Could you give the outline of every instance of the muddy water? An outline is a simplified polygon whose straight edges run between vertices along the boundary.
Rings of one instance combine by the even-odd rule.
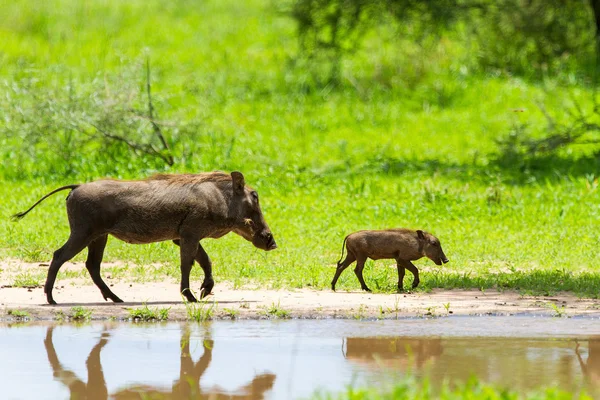
[[[454,381],[464,380],[475,374],[483,381],[525,392],[540,386],[555,385],[572,392],[584,387],[595,393],[600,383],[600,334],[600,321],[596,319],[564,319],[517,317],[458,317],[431,320],[367,321],[330,320],[304,321],[218,321],[202,324],[135,324],[96,323],[80,326],[0,323],[0,366],[1,398],[6,399],[73,398],[218,398],[283,399],[311,397],[316,391],[339,392],[349,385],[378,384],[393,381],[410,369],[418,375],[427,373],[434,387],[445,380]]]

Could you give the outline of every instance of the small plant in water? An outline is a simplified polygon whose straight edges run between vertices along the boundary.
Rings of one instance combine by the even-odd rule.
[[[214,314],[215,302],[209,303],[205,301],[199,301],[195,303],[187,302],[184,303],[186,308],[188,319],[193,321],[200,322],[206,321],[212,319]]]
[[[443,304],[444,308],[445,309],[447,314],[451,314],[453,313],[450,309],[450,303],[448,302]]]
[[[400,303],[400,299],[398,295],[397,296],[396,294],[393,308],[388,307],[387,310],[390,313],[395,313],[395,316],[397,320],[398,318],[398,314],[400,310],[399,303]]]
[[[71,318],[76,321],[88,321],[91,319],[92,311],[85,308],[81,306],[76,306],[71,308],[71,312],[72,312]]]
[[[276,303],[278,304],[272,303],[271,306],[265,308],[265,315],[269,317],[272,317],[284,319],[290,318],[290,312],[280,307],[280,302]]]
[[[237,310],[230,308],[224,308],[223,311],[224,311],[226,316],[230,317],[231,319],[235,319],[237,318],[239,314],[239,310]]]
[[[22,320],[27,319],[31,316],[30,315],[28,312],[20,310],[12,309],[13,310],[8,310],[8,314],[18,320]]]
[[[249,303],[246,301],[247,302],[242,302],[239,307],[245,309],[249,309],[250,307]]]
[[[361,304],[358,309],[357,311],[353,316],[353,318],[359,320],[365,318],[366,314],[366,309],[367,307],[365,305]]]
[[[66,320],[67,318],[66,314],[61,309],[54,314],[55,318],[58,322],[62,322]]]
[[[424,316],[430,316],[435,317],[437,316],[436,311],[437,307],[433,306],[431,306],[426,308],[426,314],[425,312]]]
[[[167,320],[170,308],[159,308],[151,309],[144,303],[143,307],[134,309],[128,309],[129,314],[132,319],[136,321],[163,321]]]
[[[548,303],[549,308],[551,308],[554,312],[553,316],[556,317],[562,317],[566,316],[566,312],[565,308],[567,308],[563,305],[564,306],[559,306],[554,303],[550,302],[552,303]]]

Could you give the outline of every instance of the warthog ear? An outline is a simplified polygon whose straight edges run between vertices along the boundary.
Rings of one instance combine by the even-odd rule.
[[[418,230],[416,231],[419,239],[425,239],[425,238],[424,234],[422,230]]]
[[[243,193],[244,191],[245,185],[245,181],[244,177],[242,173],[237,171],[235,171],[231,173],[233,188],[233,189],[235,193]]]

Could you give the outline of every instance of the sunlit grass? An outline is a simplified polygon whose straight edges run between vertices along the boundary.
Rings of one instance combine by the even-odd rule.
[[[381,387],[358,387],[353,385],[341,393],[337,394],[320,392],[313,395],[311,399],[342,399],[365,400],[410,399],[430,400],[439,399],[503,400],[568,400],[575,399],[586,400],[593,398],[584,391],[580,393],[573,393],[555,388],[556,387],[540,388],[530,393],[522,394],[508,388],[482,382],[474,377],[465,382],[451,383],[447,382],[443,384],[440,390],[434,390],[432,383],[428,377],[418,379],[413,374],[409,373],[395,380],[394,384]]]
[[[550,110],[560,110],[571,95],[585,103],[589,90],[555,87],[549,95],[537,85],[516,78],[468,75],[433,67],[422,76],[402,76],[398,85],[387,86],[368,75],[369,69],[386,60],[354,58],[347,61],[365,87],[360,90],[347,81],[339,88],[318,88],[307,83],[306,72],[292,66],[297,44],[291,19],[273,9],[270,1],[145,2],[0,1],[0,21],[2,65],[0,106],[5,112],[0,123],[0,197],[0,257],[47,263],[69,235],[63,192],[47,200],[17,224],[9,221],[10,214],[22,211],[55,187],[104,177],[141,178],[158,171],[195,172],[219,169],[243,171],[249,184],[258,190],[266,219],[280,248],[266,254],[236,235],[201,242],[213,261],[215,279],[239,287],[254,283],[273,288],[329,288],[344,237],[354,230],[402,227],[425,229],[439,237],[450,262],[439,269],[426,259],[415,262],[422,269],[421,288],[499,288],[542,294],[566,290],[597,297],[600,277],[598,183],[599,160],[592,150],[577,149],[528,165],[499,163],[497,140],[519,124],[529,124],[538,135],[546,121],[536,104],[541,98]],[[154,102],[176,160],[172,168],[118,146],[87,142],[78,153],[68,147],[72,139],[64,129],[73,118],[95,112],[89,99],[122,100],[143,84],[145,59],[151,60]],[[125,266],[103,268],[103,275],[143,282],[179,278],[179,249],[170,242],[132,246],[111,237],[105,253],[105,261],[125,261]],[[395,292],[397,275],[392,261],[367,262],[364,279],[376,292]],[[356,290],[360,287],[350,268],[340,278],[337,290]],[[447,43],[453,51],[434,54],[440,65],[454,65],[459,43]],[[61,271],[59,278],[86,275],[84,267],[79,274]],[[200,267],[191,272],[196,281],[203,279]],[[38,142],[31,138],[31,129],[41,133]],[[74,261],[85,261],[85,249]]]

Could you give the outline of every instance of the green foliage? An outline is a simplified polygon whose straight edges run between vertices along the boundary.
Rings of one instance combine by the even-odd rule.
[[[22,272],[17,275],[14,280],[12,286],[15,287],[31,288],[35,288],[40,286],[41,279],[43,279],[42,275],[38,274],[33,274],[29,272]]]
[[[281,319],[285,319],[290,318],[290,313],[289,311],[282,308],[281,307],[279,301],[277,304],[273,303],[269,306],[264,308],[264,314],[268,317]]]
[[[129,314],[131,318],[135,321],[164,321],[168,320],[168,316],[170,308],[158,308],[150,309],[146,303],[140,308],[132,308],[128,309]]]
[[[75,306],[71,308],[71,319],[75,321],[87,321],[91,320],[92,312],[93,311],[85,308],[86,307],[79,306]]]
[[[593,399],[587,393],[574,394],[554,388],[541,389],[527,395],[521,395],[510,389],[484,383],[473,377],[464,383],[451,384],[445,383],[439,393],[434,391],[428,377],[420,379],[409,373],[395,381],[394,385],[387,385],[383,387],[350,387],[342,393],[337,395],[325,393],[314,394],[313,399],[340,399],[363,400],[409,399],[430,400],[436,399],[445,400],[461,399],[482,400],[526,400],[568,400],[575,399],[584,400]]]
[[[566,67],[574,67],[586,72],[591,70],[590,77],[595,74],[592,70],[594,64],[588,60],[595,60],[595,31],[594,18],[590,2],[577,1],[573,2],[566,2],[558,0],[502,0],[491,3],[481,15],[481,19],[476,26],[480,60],[481,65],[486,69],[495,68],[523,75],[534,75],[538,78],[545,75],[554,74]]]
[[[313,76],[328,74],[329,80],[318,78],[317,82],[326,83],[330,82],[341,83],[342,76],[351,78],[351,73],[342,71],[342,58],[351,58],[362,51],[369,51],[368,42],[376,42],[379,47],[392,43],[393,50],[409,58],[409,50],[399,38],[418,44],[421,52],[427,56],[431,56],[432,43],[438,44],[449,41],[460,41],[470,50],[460,56],[463,67],[470,67],[492,72],[505,71],[539,79],[549,73],[553,74],[566,67],[587,71],[588,78],[596,76],[588,59],[595,59],[596,44],[593,5],[584,1],[566,3],[560,0],[537,0],[533,1],[515,0],[486,1],[478,0],[378,0],[372,1],[322,0],[293,0],[287,11],[296,22],[299,41],[299,60],[308,59],[308,65],[300,64],[304,68],[310,68],[310,64],[330,65],[329,69],[312,69]]]
[[[235,319],[237,318],[239,314],[239,310],[238,310],[231,308],[224,308],[223,310],[226,316],[230,317],[231,319]]]
[[[0,257],[47,262],[68,237],[69,227],[64,208],[64,192],[48,199],[17,224],[9,221],[10,214],[22,211],[59,185],[103,178],[141,178],[156,172],[243,171],[249,184],[260,193],[263,211],[280,248],[265,254],[234,234],[201,242],[213,260],[215,280],[241,285],[328,289],[344,236],[355,230],[402,227],[426,229],[439,237],[450,262],[439,269],[426,259],[417,261],[423,290],[439,287],[512,289],[541,294],[565,289],[596,297],[600,287],[597,223],[599,216],[597,174],[600,164],[596,148],[570,147],[526,162],[518,155],[510,159],[501,158],[496,140],[518,126],[530,127],[527,133],[534,138],[544,137],[548,120],[537,106],[540,98],[548,111],[564,110],[576,101],[585,111],[595,108],[585,77],[566,67],[546,76],[547,89],[515,77],[479,73],[477,49],[464,40],[466,26],[453,17],[440,31],[417,40],[411,35],[396,35],[393,29],[423,31],[417,20],[395,27],[383,23],[362,35],[362,49],[342,62],[342,84],[335,88],[312,82],[308,68],[322,68],[316,60],[313,66],[291,65],[298,48],[294,21],[263,0],[186,2],[142,1],[1,1],[0,29],[3,39],[0,75],[0,181]],[[134,271],[137,280],[179,278],[179,250],[170,242],[133,246],[112,238],[105,252],[105,261],[125,260],[128,265],[102,269],[118,280]],[[154,115],[166,137],[175,162],[170,168],[164,160],[102,136],[89,122],[145,145],[161,146],[147,115],[146,60],[150,59]],[[397,277],[393,261],[367,262],[364,279],[376,292],[395,293]],[[339,279],[338,290],[357,290],[358,283],[350,268]],[[567,127],[568,116],[556,111],[555,120]],[[200,267],[192,270],[193,281],[203,279]],[[74,261],[85,261],[85,250]],[[146,266],[158,264],[150,275]]]
[[[22,310],[14,309],[10,309],[7,313],[8,315],[13,317],[18,320],[21,320],[30,318],[30,314],[27,312]]]
[[[198,322],[202,322],[212,320],[215,312],[216,303],[214,302],[210,303],[206,301],[199,301],[195,303],[189,302],[185,302],[185,304],[188,320]]]

